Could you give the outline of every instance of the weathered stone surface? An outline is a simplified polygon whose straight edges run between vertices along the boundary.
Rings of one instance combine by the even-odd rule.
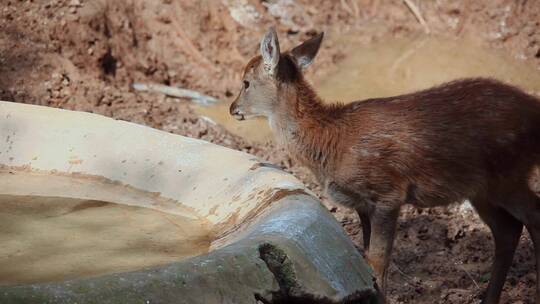
[[[15,196],[29,195],[97,200],[156,209],[167,213],[205,220],[212,226],[213,239],[209,253],[170,264],[133,271],[65,281],[0,287],[0,303],[256,303],[260,301],[270,303],[316,302],[331,303],[354,299],[359,303],[375,303],[376,295],[371,272],[340,226],[331,215],[294,177],[271,166],[262,166],[250,155],[200,141],[170,134],[130,123],[118,121],[91,114],[2,102],[0,108],[0,167],[0,195]]]

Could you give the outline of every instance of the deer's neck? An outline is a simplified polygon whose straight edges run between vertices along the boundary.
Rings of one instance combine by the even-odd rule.
[[[286,147],[293,158],[310,168],[320,178],[331,172],[339,156],[338,152],[341,133],[339,130],[339,124],[336,113],[321,100],[310,86],[306,83],[302,82],[284,90],[284,94],[280,97],[286,101],[280,104],[286,105],[281,109],[270,119],[272,128],[280,145]]]

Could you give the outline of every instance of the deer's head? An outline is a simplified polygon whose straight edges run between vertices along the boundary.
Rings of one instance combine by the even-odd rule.
[[[284,91],[294,89],[296,83],[303,81],[302,73],[313,61],[320,47],[323,37],[323,32],[297,46],[288,52],[280,53],[280,49],[277,35],[274,28],[270,28],[262,39],[260,46],[260,55],[256,56],[249,61],[244,70],[242,89],[236,99],[231,105],[230,110],[230,114],[239,120],[249,119],[255,117],[271,117],[280,108],[284,106]]]

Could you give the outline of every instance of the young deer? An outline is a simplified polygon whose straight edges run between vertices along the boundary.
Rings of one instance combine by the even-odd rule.
[[[357,211],[361,220],[367,258],[385,292],[387,273],[400,207],[405,204],[426,207],[444,205],[469,199],[483,220],[491,229],[495,242],[495,259],[492,267],[491,278],[483,303],[497,303],[524,224],[528,230],[534,243],[538,275],[540,264],[540,200],[529,187],[528,181],[534,166],[540,162],[540,101],[516,88],[490,79],[467,79],[455,81],[423,91],[400,96],[329,105],[323,102],[303,77],[302,71],[311,64],[324,36],[320,34],[287,52],[281,54],[276,32],[271,28],[262,39],[260,47],[261,55],[252,58],[244,69],[243,88],[230,108],[231,115],[240,120],[258,116],[266,116],[278,141],[287,148],[292,157],[311,169],[332,199]],[[537,282],[536,303],[540,303],[540,287]]]

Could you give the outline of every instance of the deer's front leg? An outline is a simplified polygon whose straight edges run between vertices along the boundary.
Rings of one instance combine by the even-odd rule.
[[[356,208],[356,210],[359,216],[362,228],[363,236],[363,242],[364,252],[368,252],[369,250],[371,235],[371,223],[369,211],[366,211],[365,208]]]
[[[362,227],[364,252],[370,251],[369,250],[371,230],[370,216],[373,210],[373,205],[364,197],[339,185],[334,182],[329,182],[324,185],[326,186],[325,190],[327,195],[336,203],[355,209],[359,216]]]
[[[382,204],[379,204],[371,214],[370,212],[371,231],[372,231],[369,250],[367,255],[368,260],[374,271],[379,284],[382,288],[382,294],[385,296],[387,284],[387,271],[390,260],[399,212],[399,207],[391,206],[393,207],[386,206]]]

